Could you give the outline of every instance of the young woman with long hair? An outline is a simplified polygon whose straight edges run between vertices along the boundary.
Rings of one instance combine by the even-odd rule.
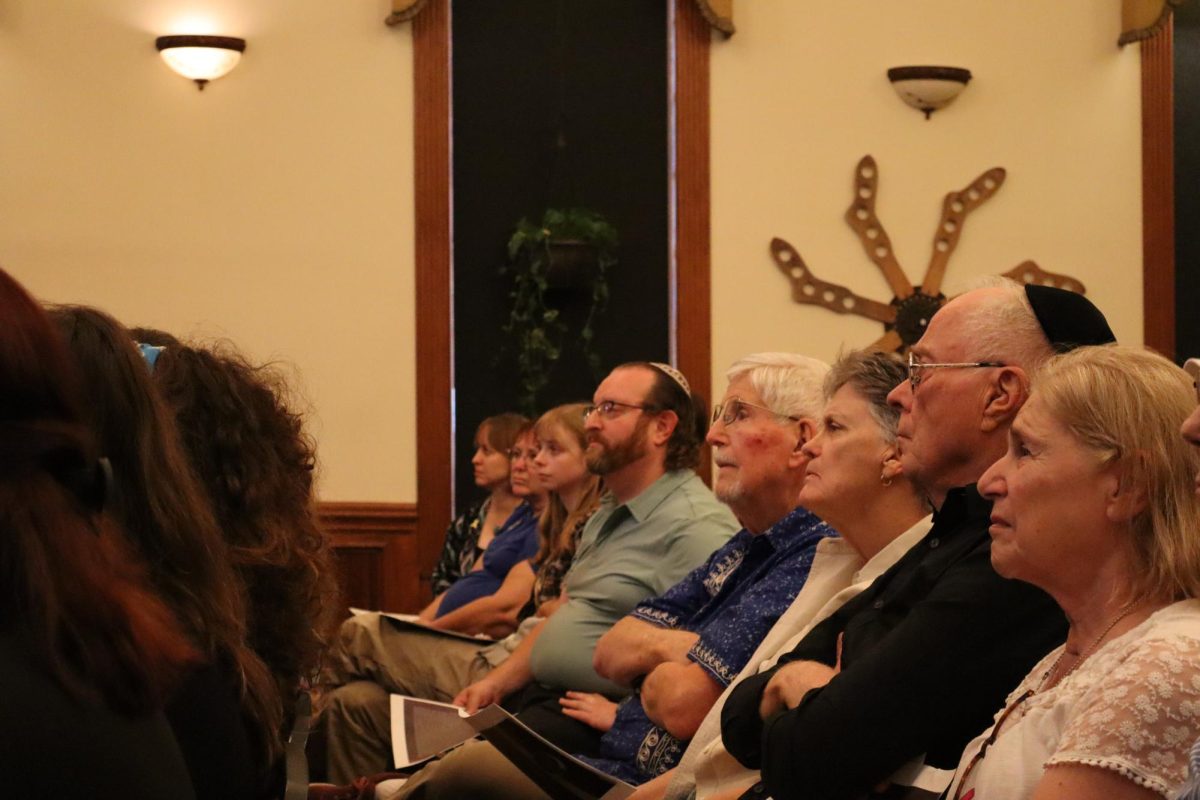
[[[389,691],[446,702],[508,657],[528,628],[522,627],[501,641],[485,646],[424,631],[398,628],[375,615],[358,615],[342,625],[340,644],[329,673],[333,687],[324,702],[329,779],[344,785],[359,776],[379,773],[391,766]],[[470,630],[496,636],[512,632],[523,612],[548,613],[553,610],[548,601],[558,596],[582,523],[598,505],[598,479],[588,473],[584,459],[582,404],[555,408],[539,419],[533,446],[516,439],[514,469],[520,477],[525,461],[532,460],[534,483],[550,491],[540,521],[540,554],[531,553],[538,566],[535,572],[527,559],[513,567],[498,591],[445,616]]]
[[[269,669],[246,642],[246,607],[226,548],[206,495],[183,453],[173,419],[152,383],[151,368],[122,324],[97,309],[75,306],[53,308],[51,314],[83,375],[91,427],[112,467],[115,486],[112,509],[137,554],[152,566],[151,577],[155,590],[177,617],[203,660],[168,702],[167,715],[183,753],[199,798],[255,798],[271,791],[272,768],[278,756],[282,709]]]
[[[61,342],[41,307],[8,275],[0,269],[0,671],[5,689],[0,695],[0,767],[8,795],[27,797],[55,797],[78,793],[83,786],[94,797],[171,798],[192,796],[187,770],[160,708],[196,654],[165,604],[148,588],[140,565],[124,548],[119,529],[104,511],[112,491],[98,448],[82,420],[79,379]]]

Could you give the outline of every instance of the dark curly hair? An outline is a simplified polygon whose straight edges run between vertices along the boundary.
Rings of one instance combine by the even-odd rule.
[[[282,374],[270,366],[254,367],[227,343],[211,350],[190,346],[167,346],[155,362],[154,380],[175,416],[187,456],[206,489],[248,600],[248,641],[272,671],[284,708],[288,709],[303,679],[312,677],[337,623],[338,592],[329,537],[319,527],[313,499],[314,442],[304,432],[302,415],[287,406],[288,390]]]
[[[153,585],[181,622],[193,642],[210,662],[226,667],[239,681],[243,711],[252,722],[264,752],[264,764],[272,763],[282,747],[278,734],[283,719],[282,708],[268,668],[246,642],[245,606],[226,547],[204,491],[184,455],[174,420],[153,384],[149,369],[125,327],[98,309],[79,306],[59,306],[49,312],[65,340],[84,379],[91,426],[117,477],[112,509],[141,558],[153,566]]]

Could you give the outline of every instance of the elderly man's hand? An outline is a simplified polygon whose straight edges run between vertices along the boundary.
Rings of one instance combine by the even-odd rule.
[[[687,654],[699,637],[697,633],[660,627],[635,618],[625,617],[616,624],[600,639],[594,652],[593,665],[599,675],[620,684],[631,685],[638,678],[646,675],[657,666],[666,661],[687,662]]]
[[[724,690],[724,686],[717,681],[702,667],[696,663],[664,662],[649,673],[641,689],[641,700],[647,716],[654,722],[665,729],[673,736],[680,739],[689,739],[695,734],[704,718]]]

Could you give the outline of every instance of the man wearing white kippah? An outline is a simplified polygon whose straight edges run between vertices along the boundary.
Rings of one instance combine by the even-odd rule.
[[[591,726],[562,714],[558,701],[567,688],[618,697],[629,690],[599,676],[593,668],[593,652],[600,636],[645,598],[661,594],[706,560],[711,553],[727,542],[739,526],[731,511],[718,501],[695,473],[706,421],[683,375],[667,364],[635,362],[616,367],[600,384],[586,413],[588,469],[604,478],[606,497],[583,531],[571,569],[564,578],[566,601],[554,614],[532,630],[507,660],[460,693],[454,702],[472,711],[501,701],[533,729],[570,752],[587,752],[595,749],[599,735]],[[436,763],[422,772],[437,772]]]

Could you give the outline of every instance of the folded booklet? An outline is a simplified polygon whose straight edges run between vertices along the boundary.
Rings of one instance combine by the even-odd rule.
[[[620,800],[632,794],[635,788],[575,758],[543,738],[499,706],[491,705],[470,716],[456,706],[399,695],[391,695],[393,754],[397,768],[405,768],[423,762],[477,735],[483,736],[536,784],[556,800]]]
[[[350,611],[354,616],[376,613],[389,620],[395,626],[401,628],[408,628],[446,637],[462,640],[478,644],[482,647],[496,642],[497,640],[481,634],[474,635],[453,631],[434,628],[419,620],[417,615],[390,612],[372,611],[350,607]]]

